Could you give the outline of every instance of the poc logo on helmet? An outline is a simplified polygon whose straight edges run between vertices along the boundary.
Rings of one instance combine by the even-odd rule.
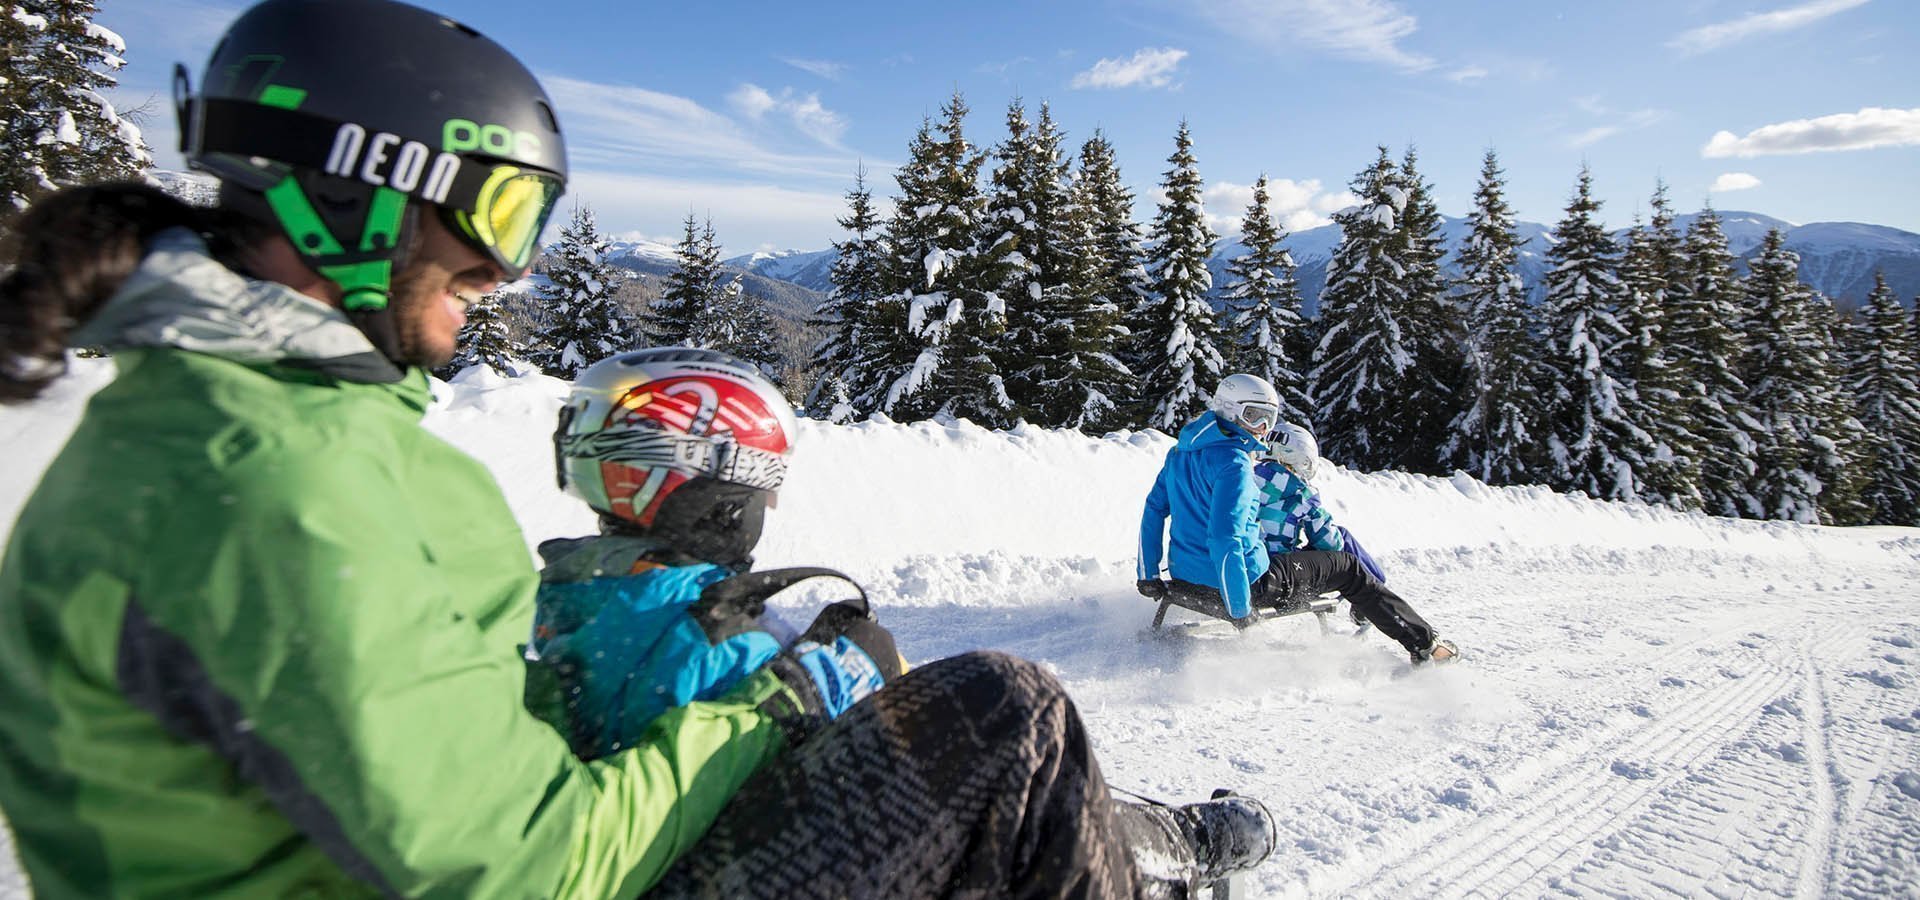
[[[375,132],[370,142],[365,127],[345,122],[337,131],[325,168],[326,174],[359,179],[369,184],[411,194],[418,188],[421,198],[434,203],[444,203],[459,170],[461,160],[453,153],[432,151],[427,145],[385,132]]]
[[[537,157],[541,150],[541,140],[537,135],[523,131],[515,131],[496,124],[481,125],[469,120],[455,118],[447,120],[443,127],[443,150],[456,153],[477,150],[491,155],[514,159],[530,160]]]

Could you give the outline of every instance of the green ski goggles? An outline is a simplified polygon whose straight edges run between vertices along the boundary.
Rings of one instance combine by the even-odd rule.
[[[494,167],[474,194],[470,206],[439,206],[454,231],[516,278],[524,276],[538,251],[540,235],[564,191],[564,180],[550,173],[508,165]]]

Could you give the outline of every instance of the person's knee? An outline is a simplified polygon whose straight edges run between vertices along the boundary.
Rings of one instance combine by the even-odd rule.
[[[1002,652],[983,650],[970,652],[929,663],[909,673],[908,678],[937,684],[951,696],[960,713],[981,721],[1004,718],[1011,724],[1028,724],[1052,711],[1070,707],[1071,701],[1059,679],[1040,664]]]

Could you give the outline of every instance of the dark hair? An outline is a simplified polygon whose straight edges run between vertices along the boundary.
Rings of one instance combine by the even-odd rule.
[[[138,266],[150,239],[173,226],[205,230],[213,217],[210,211],[191,206],[154,187],[138,182],[113,182],[64,190],[39,200],[9,225],[5,250],[8,272],[0,284],[0,403],[30,400],[66,371],[64,351],[69,332],[90,319]]]

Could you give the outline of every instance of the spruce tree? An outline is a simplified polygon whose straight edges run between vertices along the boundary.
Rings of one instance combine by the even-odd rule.
[[[1861,334],[1850,368],[1849,388],[1857,400],[1858,415],[1865,432],[1868,455],[1863,497],[1873,524],[1920,525],[1920,352],[1899,301],[1888,286],[1883,272],[1875,271],[1875,285],[1865,305]]]
[[[987,427],[1010,425],[1013,406],[990,348],[1005,330],[1005,301],[995,289],[1005,281],[1009,248],[985,224],[985,202],[977,177],[986,156],[967,141],[963,127],[968,108],[957,91],[942,108],[942,122],[917,134],[907,163],[896,176],[902,191],[889,231],[891,281],[897,287],[890,304],[905,318],[903,346],[913,354],[904,359],[891,353],[870,371],[881,377],[879,409],[896,418],[910,420],[942,416],[966,416]]]
[[[1223,293],[1232,312],[1236,340],[1235,369],[1261,376],[1276,388],[1281,402],[1281,419],[1296,423],[1311,423],[1311,404],[1305,393],[1304,369],[1292,355],[1293,339],[1302,324],[1300,312],[1301,300],[1291,255],[1281,246],[1287,235],[1271,218],[1267,177],[1263,173],[1255,183],[1253,198],[1243,218],[1240,242],[1247,252],[1228,263],[1229,284]]]
[[[887,292],[885,279],[886,249],[879,219],[874,210],[863,167],[856,172],[855,186],[848,194],[848,215],[837,222],[851,236],[833,245],[836,256],[829,275],[832,287],[808,321],[822,335],[813,352],[813,364],[818,374],[806,403],[811,412],[838,411],[840,422],[867,411],[854,403],[852,386],[865,381],[858,367],[863,343],[875,328],[874,307]]]
[[[997,344],[999,368],[1006,373],[1007,390],[1020,416],[1039,418],[1042,424],[1059,425],[1038,412],[1043,394],[1064,375],[1051,367],[1060,360],[1043,348],[1055,312],[1044,298],[1049,291],[1059,294],[1064,285],[1066,257],[1060,244],[1068,205],[1068,167],[1061,150],[1062,137],[1048,107],[1043,104],[1037,125],[1029,125],[1021,101],[1014,99],[1007,110],[1008,138],[993,151],[998,163],[992,174],[984,231],[1005,253],[1004,279],[995,289],[1006,305],[1007,329]]]
[[[1405,380],[1406,395],[1400,406],[1408,417],[1391,452],[1390,467],[1432,474],[1441,473],[1439,457],[1449,425],[1459,411],[1464,378],[1462,315],[1453,305],[1441,263],[1445,253],[1442,229],[1444,223],[1432,196],[1433,188],[1417,170],[1417,152],[1410,146],[1405,152],[1396,176],[1407,197],[1396,232],[1402,244],[1397,255],[1406,265],[1403,280],[1405,296],[1401,322],[1416,361]]]
[[[1206,266],[1216,237],[1206,224],[1202,201],[1202,185],[1187,124],[1183,120],[1176,136],[1176,146],[1161,184],[1166,198],[1160,205],[1149,235],[1148,268],[1152,291],[1150,303],[1136,311],[1133,338],[1147,426],[1173,431],[1203,410],[1224,368],[1212,309],[1206,299],[1213,280]]]
[[[1458,254],[1459,273],[1454,302],[1463,318],[1464,409],[1456,416],[1441,454],[1443,464],[1464,469],[1488,484],[1522,484],[1544,479],[1531,426],[1541,403],[1539,390],[1546,380],[1541,361],[1541,347],[1534,337],[1533,314],[1516,268],[1519,244],[1513,210],[1504,198],[1504,179],[1494,150],[1486,151],[1473,209],[1468,216],[1469,232]]]
[[[0,193],[5,199],[0,222],[45,194],[63,187],[139,177],[151,164],[151,156],[138,128],[120,113],[104,95],[118,85],[113,73],[124,66],[125,43],[117,34],[93,22],[99,8],[93,0],[13,0],[0,18],[0,122]]]
[[[1092,323],[1086,339],[1093,348],[1115,355],[1108,377],[1117,379],[1099,390],[1116,404],[1112,425],[1146,427],[1147,406],[1138,399],[1144,392],[1139,376],[1147,347],[1136,353],[1130,325],[1148,304],[1151,294],[1145,263],[1141,226],[1133,220],[1133,193],[1124,185],[1111,144],[1098,129],[1081,147],[1076,184],[1090,242],[1084,252],[1084,279],[1091,309],[1111,310],[1114,319]]]
[[[1640,493],[1646,501],[1679,509],[1700,509],[1698,442],[1687,416],[1689,410],[1679,370],[1670,356],[1667,312],[1686,283],[1686,261],[1664,182],[1658,183],[1651,201],[1652,216],[1648,226],[1633,228],[1620,271],[1625,290],[1620,319],[1628,334],[1626,377],[1634,389],[1635,403],[1627,410],[1628,419],[1648,433],[1654,442]]]
[[[696,340],[695,330],[704,310],[718,302],[723,287],[719,253],[711,220],[703,228],[698,228],[694,217],[690,212],[684,221],[683,237],[675,248],[677,267],[665,275],[662,293],[650,304],[641,323],[644,340],[652,346],[671,346],[688,345]]]
[[[1043,290],[1038,306],[1039,338],[1029,369],[1035,375],[1029,386],[1034,421],[1047,426],[1096,430],[1128,424],[1120,405],[1134,389],[1131,373],[1115,353],[1126,337],[1121,308],[1113,301],[1116,277],[1100,235],[1104,218],[1102,198],[1119,188],[1108,158],[1090,163],[1086,150],[1096,145],[1092,140],[1083,145],[1081,171],[1068,182],[1064,212],[1051,217],[1047,245],[1053,276]],[[1049,120],[1043,109],[1043,133]],[[1097,169],[1102,177],[1089,177]]]
[[[1549,457],[1551,485],[1563,490],[1579,490],[1599,499],[1637,500],[1652,449],[1652,438],[1628,418],[1627,411],[1634,402],[1631,385],[1624,380],[1630,352],[1627,330],[1617,318],[1624,288],[1617,274],[1618,248],[1596,217],[1600,204],[1592,195],[1591,172],[1583,166],[1576,191],[1553,234],[1554,242],[1547,254],[1551,267],[1546,277],[1545,318],[1548,348],[1545,360],[1550,379],[1544,420],[1538,431]]]
[[[1700,484],[1705,511],[1715,515],[1762,518],[1762,507],[1750,489],[1755,471],[1755,424],[1745,408],[1747,389],[1738,371],[1743,340],[1740,311],[1742,293],[1718,215],[1708,206],[1691,223],[1685,241],[1688,284],[1669,307],[1669,347],[1685,397],[1686,420],[1691,424],[1699,448]]]
[[[782,359],[776,343],[777,328],[764,300],[745,293],[740,276],[736,276],[720,287],[714,301],[699,310],[686,341],[687,345],[721,351],[753,364],[778,385]]]
[[[582,369],[602,359],[635,346],[635,326],[615,297],[621,278],[619,270],[605,261],[609,240],[598,231],[592,209],[583,205],[574,207],[570,221],[561,231],[559,244],[547,252],[547,283],[537,288],[537,295],[547,319],[536,333],[529,351],[531,361],[548,375],[571,380]]]
[[[1319,329],[1322,336],[1314,352],[1308,392],[1317,405],[1314,416],[1323,456],[1356,468],[1379,469],[1394,465],[1410,424],[1418,418],[1405,404],[1417,350],[1405,326],[1407,262],[1400,257],[1406,244],[1397,231],[1408,198],[1384,146],[1373,164],[1356,175],[1350,186],[1361,202],[1333,216],[1343,235],[1328,264],[1326,288],[1322,291]]]
[[[503,287],[487,294],[468,306],[465,324],[459,333],[455,358],[443,370],[442,377],[450,377],[471,366],[484,365],[501,375],[510,376],[517,374],[515,358],[523,352],[511,336],[504,302],[507,295]]]
[[[1872,475],[1871,437],[1858,416],[1857,396],[1849,389],[1849,361],[1848,338],[1854,329],[1845,321],[1831,300],[1809,288],[1807,308],[1812,351],[1823,360],[1817,376],[1809,385],[1816,397],[1812,413],[1824,430],[1816,444],[1821,451],[1815,455],[1815,474],[1822,486],[1819,497],[1821,521],[1840,526],[1864,525],[1872,522],[1872,506],[1866,496]]]

